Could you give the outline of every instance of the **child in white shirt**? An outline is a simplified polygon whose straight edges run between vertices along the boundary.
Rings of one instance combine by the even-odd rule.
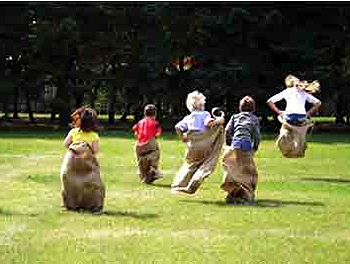
[[[315,92],[319,90],[319,85],[318,81],[314,81],[314,82],[310,84],[305,81],[301,81],[293,75],[288,75],[285,80],[287,88],[281,92],[271,97],[267,101],[267,103],[271,109],[279,115],[283,115],[283,117],[289,124],[294,125],[299,125],[303,123],[306,119],[314,114],[318,110],[321,105],[321,101],[315,97],[310,94]],[[276,107],[275,103],[285,98],[287,104],[284,113]],[[309,111],[306,111],[305,106],[306,101],[314,105]]]

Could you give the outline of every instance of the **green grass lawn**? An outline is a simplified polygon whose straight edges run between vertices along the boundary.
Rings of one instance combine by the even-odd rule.
[[[312,135],[305,159],[286,159],[274,148],[273,135],[265,136],[256,158],[259,174],[256,206],[233,206],[224,204],[224,194],[219,188],[223,170],[219,164],[214,174],[207,179],[195,195],[171,195],[169,186],[177,170],[181,165],[185,147],[176,137],[165,135],[159,140],[162,150],[162,168],[165,178],[149,186],[140,183],[136,171],[133,153],[133,139],[129,133],[106,132],[101,135],[102,149],[99,158],[107,190],[104,214],[99,216],[86,213],[67,212],[61,206],[59,171],[61,160],[65,152],[62,143],[64,135],[59,133],[0,132],[0,167],[2,173],[0,177],[0,264],[41,263],[45,264],[62,263],[70,264],[101,263],[143,264],[194,263],[238,263],[243,264],[260,263],[350,263],[350,137],[346,135]]]

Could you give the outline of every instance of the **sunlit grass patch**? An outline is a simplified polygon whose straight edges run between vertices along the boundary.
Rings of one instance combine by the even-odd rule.
[[[59,170],[65,150],[62,145],[64,135],[40,132],[36,133],[23,131],[16,133],[0,132],[0,183],[2,187],[0,194],[0,262],[6,264],[21,263],[163,263],[342,263],[350,263],[349,241],[350,211],[349,205],[350,181],[350,138],[345,135],[311,135],[306,157],[302,159],[283,159],[273,143],[274,135],[265,135],[256,157],[259,174],[256,206],[231,206],[224,202],[224,193],[219,188],[223,171],[219,162],[214,174],[207,179],[195,195],[171,195],[170,184],[182,162],[185,149],[185,145],[173,135],[167,134],[159,139],[161,150],[161,168],[165,177],[151,185],[143,185],[139,180],[133,152],[134,140],[131,133],[105,132],[101,134],[101,152],[98,156],[106,189],[106,197],[104,213],[98,216],[83,212],[78,213],[65,210],[62,206],[60,187]]]

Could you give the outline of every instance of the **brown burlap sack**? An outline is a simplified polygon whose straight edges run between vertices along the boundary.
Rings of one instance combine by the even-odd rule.
[[[301,126],[296,126],[288,124],[280,115],[278,119],[282,124],[279,135],[276,141],[276,144],[279,149],[284,157],[291,158],[300,158],[305,156],[305,152],[307,148],[306,136],[309,128],[313,126],[313,122],[308,122]]]
[[[255,165],[254,158],[254,151],[243,151],[240,149],[231,149],[227,147],[224,152],[222,161],[224,170],[224,174],[222,183],[221,188],[228,193],[226,200],[228,202],[238,203],[242,203],[246,202],[250,203],[254,202],[255,192],[256,187],[258,178],[258,173]]]
[[[81,209],[85,210],[89,210],[93,212],[98,212],[102,211],[104,202],[105,192],[105,188],[100,175],[100,168],[97,160],[93,154],[90,146],[84,142],[77,142],[70,145],[62,163],[61,170],[61,184],[63,203],[66,208],[70,210],[77,210]]]
[[[210,175],[215,170],[224,140],[224,129],[222,125],[217,125],[202,133],[192,132],[188,133],[187,138],[188,138],[187,149],[185,156],[185,161],[175,177],[171,186],[173,191],[181,191],[189,193],[195,193],[204,179]]]
[[[136,143],[135,148],[135,154],[138,166],[139,171],[139,175],[142,182],[149,184],[153,182],[154,180],[159,179],[161,175],[158,169],[159,162],[160,158],[160,152],[157,140],[153,139],[148,142],[144,143]]]

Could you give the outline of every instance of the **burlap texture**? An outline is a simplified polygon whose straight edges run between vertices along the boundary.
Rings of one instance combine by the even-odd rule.
[[[276,141],[276,145],[279,149],[284,157],[291,158],[300,158],[305,156],[305,152],[307,148],[306,136],[309,128],[313,126],[313,122],[308,122],[301,126],[296,126],[288,124],[280,115],[277,119],[282,123],[280,133]]]
[[[188,140],[187,145],[187,149],[185,155],[185,161],[175,177],[171,186],[172,189],[181,188],[185,188],[188,193],[195,193],[204,179],[210,175],[215,170],[224,140],[224,129],[222,125],[218,125],[209,129],[202,133],[194,132],[190,132],[187,136]]]
[[[149,184],[160,177],[160,173],[158,168],[159,164],[160,156],[160,152],[157,140],[153,139],[148,142],[144,143],[136,143],[135,148],[135,155],[139,171],[139,175],[142,182]]]
[[[97,159],[93,154],[90,146],[84,142],[77,142],[71,144],[64,158],[61,168],[61,186],[63,203],[66,208],[70,210],[78,210],[80,209],[94,211],[101,211],[103,207],[105,195],[105,188],[101,178],[99,165]]]
[[[221,188],[228,193],[227,200],[228,198],[228,202],[232,202],[238,199],[249,202],[253,202],[255,195],[255,191],[258,179],[258,174],[254,160],[254,151],[243,151],[240,149],[231,149],[228,147],[226,147],[223,156],[222,160],[224,172]]]

